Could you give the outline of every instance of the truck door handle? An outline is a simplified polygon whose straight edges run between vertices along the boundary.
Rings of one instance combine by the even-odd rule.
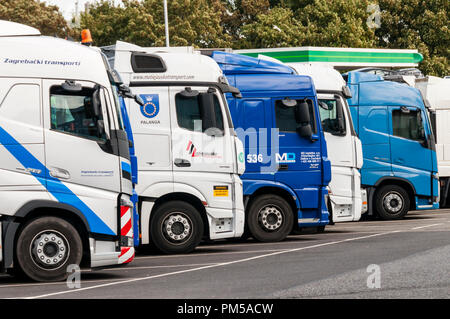
[[[287,164],[280,164],[278,168],[279,172],[281,170],[287,170],[289,169],[289,165]]]
[[[403,164],[404,163],[404,159],[402,158],[396,158],[395,161],[397,163]]]
[[[176,158],[174,161],[175,166],[180,167],[190,167],[191,165],[190,161],[184,159]]]
[[[50,176],[55,177],[53,178],[70,179],[70,174],[67,170],[60,168],[53,167],[49,172]]]

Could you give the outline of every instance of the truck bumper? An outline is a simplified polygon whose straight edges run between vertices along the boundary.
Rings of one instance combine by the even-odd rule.
[[[206,208],[209,226],[209,237],[211,240],[240,237],[242,236],[244,229],[245,217],[245,213],[243,208],[234,209],[234,210],[215,208],[208,207]]]
[[[91,268],[101,267],[117,265],[126,263],[126,261],[133,258],[135,252],[134,247],[126,247],[122,246],[118,252],[117,247],[118,242],[112,241],[98,240],[93,238],[89,238],[91,263]],[[132,245],[132,241],[130,244]]]
[[[329,217],[330,215],[327,209],[326,200],[328,196],[328,191],[326,187],[321,187],[321,204],[319,208],[315,209],[301,210],[300,208],[298,211],[298,227],[313,227],[324,226],[329,224]]]

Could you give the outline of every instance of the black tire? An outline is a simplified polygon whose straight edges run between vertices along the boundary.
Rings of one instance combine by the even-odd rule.
[[[329,224],[327,225],[335,225],[335,222],[333,220],[333,212],[331,200],[332,199],[328,198],[327,208],[329,213]]]
[[[326,226],[318,226],[316,230],[318,234],[319,233],[324,233],[325,231]]]
[[[18,237],[16,247],[16,257],[20,272],[35,281],[60,281],[65,280],[68,276],[67,268],[70,264],[79,266],[82,258],[83,250],[82,242],[79,234],[75,228],[68,222],[60,218],[47,216],[34,219],[25,224]]]
[[[255,198],[250,204],[247,214],[247,224],[250,234],[257,240],[263,242],[275,242],[280,241],[286,238],[293,228],[294,216],[292,209],[285,199],[279,196],[270,194],[266,194]],[[274,229],[268,229],[272,227]]]
[[[395,220],[403,218],[409,210],[410,206],[410,200],[409,195],[405,189],[397,185],[385,185],[380,188],[377,192],[375,198],[375,203],[376,211],[379,217],[383,220]]]
[[[150,233],[152,244],[155,247],[161,252],[168,254],[176,254],[192,252],[200,242],[203,236],[204,230],[204,224],[199,212],[191,204],[181,201],[172,201],[163,204],[157,208],[152,217],[150,227]]]

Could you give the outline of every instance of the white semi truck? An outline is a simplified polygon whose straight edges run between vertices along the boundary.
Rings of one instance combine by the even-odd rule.
[[[67,278],[69,265],[96,267],[126,263],[131,261],[134,255],[130,197],[132,190],[127,136],[123,128],[116,92],[113,70],[108,68],[106,58],[100,51],[69,41],[43,36],[34,28],[6,21],[0,21],[0,200],[2,204],[0,211],[0,270],[4,272],[21,272],[36,281],[57,281]]]
[[[212,240],[218,239],[240,237],[244,229],[244,215],[242,181],[239,177],[245,170],[243,146],[235,134],[224,93],[229,92],[239,95],[239,91],[228,84],[220,69],[212,59],[194,52],[193,48],[145,48],[119,41],[113,48],[104,48],[125,83],[144,100],[145,105],[141,107],[132,101],[126,104],[132,128],[138,161],[139,183],[136,188],[139,198],[141,245],[151,244],[164,253],[184,253],[192,251],[203,237]]]
[[[350,96],[350,92],[341,74],[330,65],[304,62],[285,62],[300,75],[307,75],[312,78],[318,95],[320,114],[327,144],[328,156],[331,162],[332,178],[329,187],[329,211],[331,215],[330,223],[360,220],[362,214],[366,213],[368,209],[367,202],[367,191],[361,187],[361,176],[359,170],[363,164],[362,144],[353,128],[352,120],[347,100]],[[283,62],[268,54],[289,49],[258,49],[236,50],[235,53],[250,55],[256,55],[261,59],[282,63]]]
[[[436,150],[438,165],[440,188],[440,207],[448,207],[450,196],[450,129],[450,78],[441,78],[433,76],[416,78],[409,78],[414,82],[407,81],[421,91],[422,95],[427,102],[426,105],[430,114],[430,118],[436,141]]]
[[[312,78],[317,91],[321,121],[327,143],[328,154],[332,165],[332,177],[329,187],[330,210],[332,222],[358,221],[367,210],[366,190],[361,187],[361,176],[359,171],[363,164],[362,145],[353,127],[352,120],[347,100],[350,95],[350,91],[340,73],[330,66],[317,64],[301,63],[286,63],[301,75],[307,75]]]

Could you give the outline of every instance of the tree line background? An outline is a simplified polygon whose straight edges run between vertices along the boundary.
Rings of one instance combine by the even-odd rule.
[[[418,67],[426,74],[441,76],[450,75],[450,33],[449,0],[247,0],[168,0],[170,40],[171,46],[184,46],[191,45],[204,48],[218,48],[229,47],[234,49],[306,46],[316,46],[372,48],[418,49],[425,59]],[[96,46],[115,44],[116,39],[144,46],[165,46],[163,0],[123,0],[121,5],[115,5],[113,0],[101,0],[90,6],[88,12],[81,12],[78,26],[73,26],[64,19],[58,7],[34,0],[0,0],[0,19],[22,23],[38,28],[43,34],[62,37],[70,37],[78,41],[81,29],[89,28]],[[378,4],[381,12],[380,26],[376,28],[369,28],[366,21],[372,13],[368,11],[368,5]]]

